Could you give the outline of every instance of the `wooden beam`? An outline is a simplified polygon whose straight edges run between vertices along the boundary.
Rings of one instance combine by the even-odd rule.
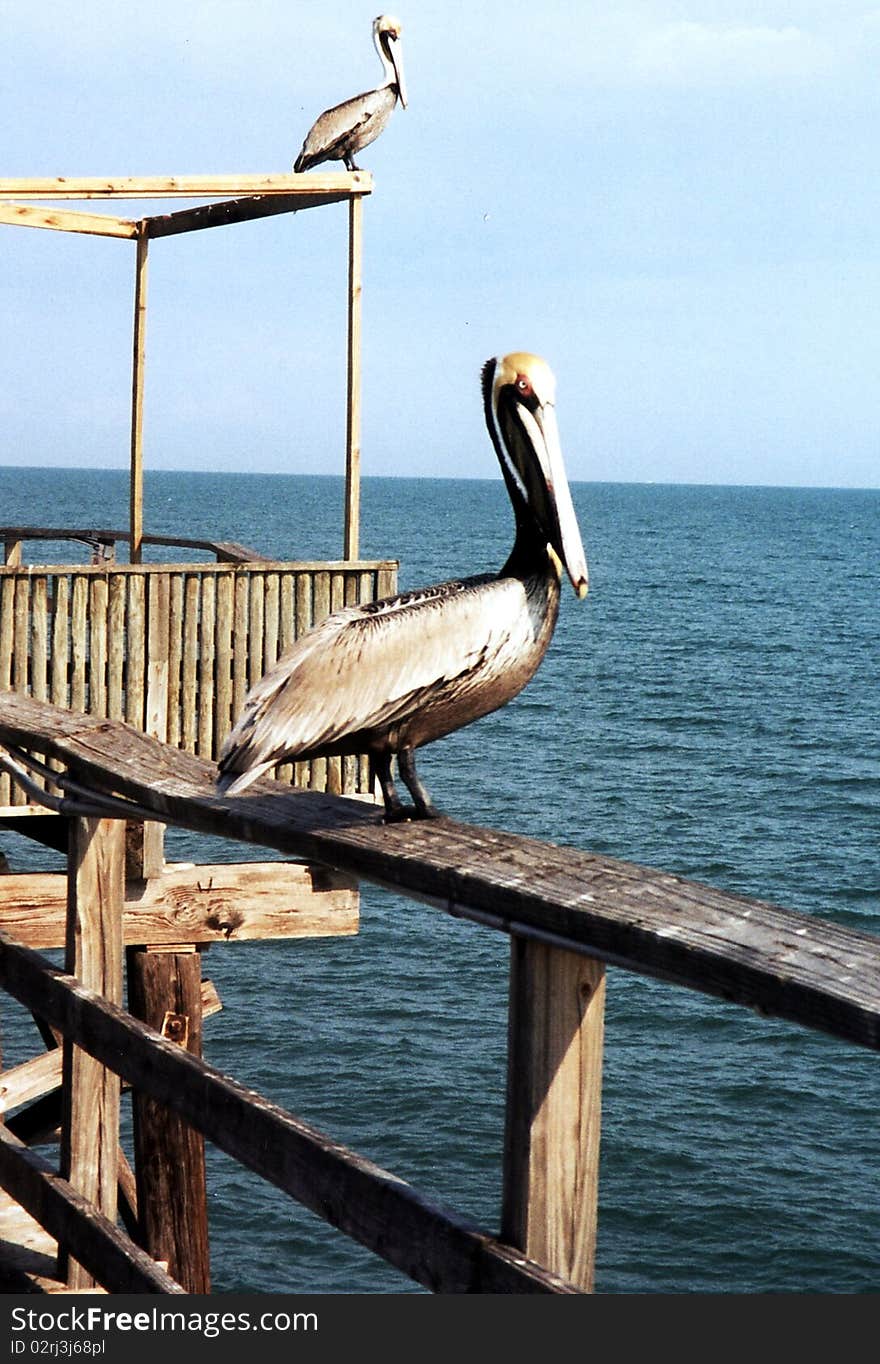
[[[84,1196],[53,1170],[50,1164],[37,1153],[28,1149],[6,1129],[0,1126],[0,1183],[28,1213],[60,1243],[65,1242],[94,1280],[114,1293],[183,1294],[183,1288],[105,1216],[96,1211]]]
[[[306,175],[284,174],[249,174],[133,177],[54,177],[0,178],[0,199],[36,199],[40,200],[110,198],[134,199],[139,198],[159,199],[180,197],[191,198],[256,195],[285,195],[305,200],[315,195],[337,194],[366,194],[372,191],[372,176],[368,171],[353,172],[313,172]]]
[[[123,916],[123,940],[126,945],[221,942],[354,935],[359,927],[357,883],[347,876],[316,865],[279,862],[199,865],[167,864],[159,877],[127,883]],[[0,878],[0,927],[30,947],[42,950],[63,946],[67,883],[63,873],[14,873]]]
[[[602,964],[555,947],[514,937],[511,944],[511,969],[502,1238],[588,1293],[593,1287],[597,1222],[605,972]]]
[[[436,1293],[574,1293],[578,1290],[453,1211],[418,1192],[403,1180],[344,1147],[265,1098],[224,1075],[52,967],[45,959],[0,934],[0,985],[63,1032],[81,1037],[96,1058],[113,1066],[133,1086],[176,1111],[219,1148]]]
[[[152,1257],[165,1263],[171,1275],[191,1294],[210,1294],[209,1241],[204,1137],[198,1131],[153,1098],[135,1091],[132,1097],[139,1240]],[[201,957],[199,952],[179,953],[130,948],[127,954],[128,998],[130,1014],[176,1042],[194,1056],[202,1056],[201,984]]]
[[[359,197],[339,191],[330,193],[293,197],[289,195],[264,195],[221,201],[164,215],[151,216],[143,220],[143,229],[151,239],[220,226],[225,226],[287,213],[295,213],[303,210]]]
[[[62,1080],[62,1051],[59,1046],[0,1073],[0,1121],[15,1108],[34,1101],[59,1087]]]
[[[323,863],[437,906],[447,913],[581,953],[880,1050],[880,940],[877,936],[651,868],[576,849],[443,819],[384,825],[382,811],[367,803],[289,787],[264,777],[241,796],[221,798],[216,794],[214,764],[156,742],[130,727],[41,703],[14,691],[0,692],[0,739],[61,760],[96,789],[125,795],[165,821],[196,831],[275,848],[283,854]]]
[[[148,257],[148,239],[145,231],[139,231],[137,238],[132,357],[132,390],[130,456],[130,561],[139,565],[142,555],[143,517],[143,427],[146,303]]]
[[[362,246],[363,228],[362,200],[352,197],[349,207],[348,314],[347,345],[347,383],[346,406],[347,419],[345,495],[344,556],[345,560],[357,560],[359,551],[360,491],[361,359]]]
[[[67,972],[116,1005],[122,1001],[122,943],[121,926],[124,880],[124,825],[122,821],[75,818],[70,821],[67,940],[65,956]],[[67,1038],[64,1042],[61,1174],[112,1223],[117,1209],[120,1081],[117,1075]],[[67,1267],[67,1284],[72,1290],[90,1287],[95,1280],[82,1265],[71,1259]]]
[[[37,208],[19,204],[0,202],[0,223],[69,232],[128,239],[136,239],[138,232],[137,224],[133,221],[102,214],[92,214],[70,210],[62,211]]]

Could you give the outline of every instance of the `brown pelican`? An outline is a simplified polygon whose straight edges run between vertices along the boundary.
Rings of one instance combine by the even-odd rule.
[[[514,546],[500,573],[453,581],[335,612],[295,642],[252,689],[219,757],[218,791],[235,794],[280,762],[368,752],[380,784],[388,821],[439,814],[415,771],[414,750],[503,706],[520,692],[536,671],[548,647],[557,619],[563,568],[580,598],[587,594],[587,566],[560,450],[555,413],[555,380],[547,364],[535,355],[515,353],[489,360],[481,371],[485,418],[515,513]],[[414,809],[404,808],[395,790],[390,767],[395,754],[401,776],[413,799]]]
[[[398,98],[405,109],[407,103],[401,54],[398,46],[401,35],[401,25],[397,19],[382,14],[373,21],[373,40],[382,63],[385,79],[376,89],[355,96],[322,113],[308,133],[294,165],[294,171],[300,173],[329,160],[343,160],[349,172],[357,170],[353,156],[375,140],[387,125]]]

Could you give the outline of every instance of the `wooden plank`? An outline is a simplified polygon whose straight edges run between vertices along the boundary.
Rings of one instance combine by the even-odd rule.
[[[0,1183],[58,1242],[65,1241],[89,1274],[112,1292],[131,1293],[181,1294],[185,1291],[108,1219],[102,1215],[37,1153],[28,1149],[0,1125]]]
[[[514,937],[511,944],[510,1002],[502,1238],[585,1291],[593,1290],[597,1222],[605,972],[604,965],[563,949]]]
[[[128,579],[128,626],[126,636],[126,684],[125,717],[129,724],[142,729],[144,723],[146,666],[146,575],[136,570]]]
[[[122,937],[126,945],[197,943],[352,935],[358,932],[358,884],[346,875],[315,865],[279,861],[197,865],[165,863],[160,875],[126,882]],[[66,879],[63,873],[25,872],[0,877],[0,927],[28,946],[42,950],[64,946]]]
[[[210,1294],[209,1246],[204,1137],[189,1124],[150,1096],[134,1091],[132,1096],[139,1241],[153,1258],[164,1263],[172,1277],[191,1294]],[[201,961],[199,953],[154,952],[135,947],[127,952],[128,999],[130,1013],[167,1037],[173,1037],[193,1055],[201,1056],[202,1035],[201,1000]],[[168,1029],[169,1014],[176,1027],[176,1035]]]
[[[108,610],[108,584],[105,576],[91,578],[89,585],[89,630],[90,642],[88,662],[88,704],[89,712],[96,715],[107,715]]]
[[[14,616],[13,635],[12,686],[18,690],[29,691],[29,646],[30,624],[30,581],[28,575],[22,575],[16,580],[13,610]]]
[[[130,541],[130,561],[135,564],[141,563],[143,527],[143,433],[145,346],[148,270],[148,236],[142,228],[138,233],[136,255],[132,351],[131,417],[130,440],[130,514],[129,519]]]
[[[169,644],[170,584],[168,575],[150,575],[147,584],[147,654],[145,711],[144,727],[147,734],[163,741],[167,738],[168,722]],[[164,824],[156,821],[146,821],[136,827],[141,843],[141,873],[146,878],[159,875],[164,866]]]
[[[248,684],[251,688],[262,676],[264,671],[263,650],[264,617],[265,605],[265,573],[251,573],[250,579],[248,638]]]
[[[113,572],[109,577],[108,588],[108,617],[107,710],[108,717],[115,719],[124,719],[124,679],[125,643],[127,630],[126,613],[126,577]]]
[[[278,574],[273,572],[265,575],[263,643],[263,673],[267,672],[276,663],[279,653],[280,613],[280,586]]]
[[[61,757],[97,786],[127,795],[165,820],[193,830],[273,847],[282,854],[324,863],[430,903],[454,915],[570,948],[609,963],[682,985],[880,1050],[880,938],[648,867],[444,819],[386,826],[368,803],[295,790],[264,777],[240,797],[216,798],[213,766],[109,722],[46,706],[13,692],[0,693],[0,738]]]
[[[312,196],[338,192],[362,195],[372,191],[372,175],[367,171],[311,172],[306,176],[291,173],[175,175],[132,177],[0,177],[0,199],[66,199],[119,198],[123,199],[265,195],[283,194],[306,201]]]
[[[198,691],[197,680],[200,620],[200,578],[197,573],[186,574],[184,594],[183,649],[181,703],[181,744],[189,752],[195,753],[198,731]]]
[[[0,223],[118,238],[135,239],[138,230],[136,222],[104,214],[93,214],[72,210],[50,210],[6,202],[0,202]]]
[[[87,634],[88,580],[77,573],[71,578],[71,620],[70,643],[71,651],[70,674],[70,700],[71,708],[84,711],[86,707]]]
[[[32,578],[31,611],[31,669],[30,692],[38,700],[49,700],[48,671],[48,641],[49,637],[48,614],[48,586],[47,579],[43,574]]]
[[[357,559],[359,554],[360,488],[361,370],[361,348],[363,207],[361,198],[351,198],[349,209],[348,300],[347,353],[345,505],[343,557],[348,560]]]
[[[168,743],[175,747],[181,745],[181,696],[184,629],[184,576],[176,572],[169,575],[168,681],[166,734]]]
[[[249,616],[250,574],[238,573],[235,577],[234,614],[233,633],[234,638],[232,700],[231,720],[236,719],[243,705],[249,686]]]
[[[197,750],[200,755],[208,759],[216,757],[213,750],[214,722],[215,649],[216,583],[214,578],[208,577],[201,580],[200,637],[198,679],[198,721]]]
[[[233,669],[233,634],[235,581],[230,575],[216,579],[215,664],[215,677],[214,730],[212,741],[212,753],[218,755],[223,741],[231,726],[232,719]]]
[[[67,574],[61,573],[53,580],[53,598],[51,662],[51,702],[58,707],[67,708],[70,702],[69,692],[70,630],[70,582]]]
[[[4,535],[4,564],[8,567],[19,567],[22,563],[22,544],[21,539],[15,536]]]
[[[152,216],[144,220],[145,229],[150,238],[162,237],[219,226],[224,226],[336,203],[351,197],[347,192],[336,191],[322,194],[314,193],[293,200],[289,195],[253,196],[214,203],[159,216]]]
[[[450,1209],[424,1195],[368,1159],[350,1151],[311,1126],[162,1037],[93,992],[62,975],[45,960],[0,934],[0,985],[64,1033],[81,1036],[97,1059],[116,1066],[125,1081],[172,1109],[226,1153],[436,1293],[575,1293],[579,1291]]]
[[[314,620],[313,605],[314,575],[302,571],[296,574],[295,589],[295,638],[299,638],[311,628]],[[298,786],[306,786],[310,785],[311,763],[298,761],[293,764],[293,779]]]
[[[53,1048],[16,1066],[0,1072],[0,1126],[6,1114],[22,1105],[31,1102],[60,1087],[62,1080],[62,1050],[59,1046]]]
[[[122,945],[121,924],[124,893],[124,825],[121,821],[74,818],[70,821],[68,865],[68,907],[65,958],[67,972],[114,1004],[122,1003]],[[118,1075],[65,1037],[63,1061],[63,1110],[60,1167],[62,1176],[112,1222],[117,1212],[120,1083]],[[67,1267],[67,1285],[74,1290],[91,1286],[95,1278],[72,1258]]]

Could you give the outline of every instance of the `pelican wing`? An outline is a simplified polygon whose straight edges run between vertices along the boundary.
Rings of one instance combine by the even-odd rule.
[[[324,160],[340,159],[354,139],[356,148],[364,144],[360,141],[368,131],[371,122],[388,117],[396,99],[396,93],[388,87],[379,88],[354,96],[327,110],[319,116],[308,133],[294,167],[298,172]],[[379,124],[377,135],[383,125]]]
[[[483,578],[451,583],[336,612],[295,643],[250,692],[237,723],[225,741],[219,760],[221,790],[238,791],[276,764],[326,747],[359,733],[387,727],[410,714],[446,684],[469,675],[505,655],[511,644],[511,633],[522,630],[523,586],[516,578]]]

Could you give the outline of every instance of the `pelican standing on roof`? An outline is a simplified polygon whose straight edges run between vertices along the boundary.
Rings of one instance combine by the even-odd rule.
[[[382,14],[373,21],[373,40],[382,63],[385,79],[376,89],[355,96],[321,114],[308,133],[294,165],[297,174],[329,160],[343,160],[349,172],[358,170],[353,156],[375,140],[385,128],[398,99],[405,109],[407,102],[400,45],[401,26],[398,20]]]
[[[558,613],[562,572],[566,572],[579,598],[588,592],[587,566],[560,450],[555,413],[555,380],[547,364],[535,355],[515,353],[489,360],[481,371],[485,418],[514,511],[516,539],[501,573],[457,580],[335,612],[295,642],[252,689],[219,757],[218,791],[235,794],[281,762],[369,752],[382,791],[386,821],[437,816],[438,812],[415,771],[415,750],[499,708],[516,696],[536,672],[552,637]],[[391,769],[393,756],[415,805],[404,808],[395,790]],[[450,402],[451,396],[434,390],[439,401]]]

